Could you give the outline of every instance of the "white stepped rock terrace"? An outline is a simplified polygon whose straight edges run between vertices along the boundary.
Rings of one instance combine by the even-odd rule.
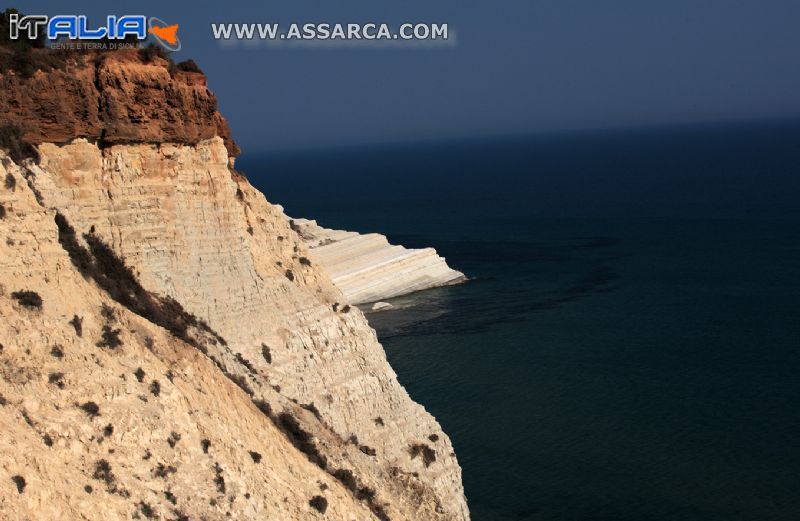
[[[459,283],[466,280],[464,274],[449,267],[444,259],[433,248],[409,249],[399,245],[392,245],[385,236],[376,233],[364,234],[350,231],[326,229],[313,220],[303,219],[293,219],[289,222],[309,249],[313,260],[317,262],[327,271],[333,282],[343,293],[349,303],[358,304],[376,302],[430,288]]]

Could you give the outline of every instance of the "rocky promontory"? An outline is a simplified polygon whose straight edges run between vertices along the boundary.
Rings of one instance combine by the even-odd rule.
[[[347,301],[356,304],[370,303],[436,287],[460,283],[466,280],[464,274],[449,267],[444,259],[433,248],[409,249],[399,245],[392,245],[385,236],[376,233],[364,234],[349,231],[329,229],[319,226],[315,220],[293,219],[289,222],[308,248],[313,258],[322,265],[336,287],[342,291]]]
[[[34,520],[223,519],[464,521],[469,518],[461,480],[461,471],[450,440],[433,417],[411,399],[399,382],[366,318],[348,300],[283,213],[229,166],[236,148],[200,73],[171,70],[168,61],[144,61],[136,52],[81,57],[62,66],[25,72],[0,68],[0,113],[34,149],[19,147],[13,156],[0,152],[0,508],[0,519]],[[19,153],[34,150],[29,159]]]

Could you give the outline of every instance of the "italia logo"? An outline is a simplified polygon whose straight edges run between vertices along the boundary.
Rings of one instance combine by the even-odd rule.
[[[72,40],[123,40],[130,36],[134,36],[141,41],[145,40],[150,33],[156,41],[166,49],[170,51],[178,51],[182,47],[177,34],[178,24],[168,25],[161,19],[139,15],[107,16],[105,25],[97,26],[90,26],[85,15],[59,15],[51,17],[44,15],[32,15],[22,16],[13,12],[9,16],[9,37],[13,40],[19,39],[21,33],[26,33],[27,38],[37,39],[42,29],[48,40],[52,41],[62,37]]]

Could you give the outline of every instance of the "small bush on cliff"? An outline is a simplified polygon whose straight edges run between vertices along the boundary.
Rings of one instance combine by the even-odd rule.
[[[223,475],[223,471],[219,464],[215,461],[214,468],[215,476],[214,480],[217,490],[220,494],[225,494],[226,490],[226,485],[225,480]]]
[[[26,308],[39,310],[42,308],[43,302],[39,294],[32,291],[25,290],[23,291],[16,291],[11,294],[12,298],[18,301],[20,305]]]
[[[328,507],[328,503],[327,499],[321,496],[314,496],[309,502],[310,506],[319,512],[324,515]]]
[[[139,504],[139,510],[145,518],[150,519],[154,519],[158,516],[152,506],[142,500]]]
[[[282,412],[278,417],[278,424],[296,448],[305,454],[310,461],[316,464],[323,469],[327,469],[327,458],[319,452],[312,435],[303,429],[296,418],[290,412]]]
[[[100,459],[95,464],[95,469],[92,477],[97,480],[105,482],[109,487],[113,486],[116,478],[113,473],[110,465],[106,459]]]
[[[0,219],[4,219],[6,216],[6,210],[4,205],[2,204],[0,204]]]
[[[88,416],[92,418],[100,416],[100,408],[94,401],[89,401],[79,406]]]
[[[249,453],[253,462],[257,464],[261,462],[262,458],[261,454],[255,451],[249,451]]]
[[[196,63],[191,58],[186,60],[178,63],[177,66],[178,70],[184,71],[186,72],[203,73],[203,72]]]
[[[271,350],[270,349],[267,345],[262,343],[262,355],[265,361],[269,364],[273,363],[272,362]]]
[[[22,131],[14,124],[7,123],[0,126],[0,148],[7,150],[9,156],[14,162],[19,164],[26,159],[32,159],[38,164],[40,157],[38,151],[35,146],[23,139]],[[9,173],[6,177],[6,188],[12,190],[16,185],[16,181],[13,175]]]
[[[103,347],[107,348],[114,349],[123,345],[123,343],[120,337],[121,329],[113,329],[107,324],[103,326],[101,340],[96,343],[97,347]]]
[[[75,330],[76,334],[78,337],[82,337],[82,326],[83,320],[80,316],[74,315],[72,319],[69,323],[72,325]]]
[[[432,463],[436,461],[436,452],[426,444],[413,444],[409,449],[409,453],[412,460],[421,454],[425,467],[429,467]]]
[[[179,441],[181,440],[181,436],[178,432],[172,431],[167,441],[170,447],[170,448],[174,448],[178,442]]]
[[[48,383],[56,386],[60,389],[64,389],[65,385],[63,379],[65,374],[61,372],[53,372],[48,375]]]
[[[20,475],[16,475],[11,477],[11,479],[14,483],[16,487],[19,494],[22,494],[26,486],[26,482],[25,478]]]

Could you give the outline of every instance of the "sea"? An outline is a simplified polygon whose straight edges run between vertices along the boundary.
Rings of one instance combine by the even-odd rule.
[[[367,314],[401,383],[439,422],[452,439],[463,473],[465,491],[473,521],[800,521],[800,121],[717,124],[551,134],[243,155],[236,164],[254,184],[291,216],[313,218],[326,227],[381,233],[410,248],[431,246],[470,278],[466,284],[430,290],[392,300],[393,310]]]

